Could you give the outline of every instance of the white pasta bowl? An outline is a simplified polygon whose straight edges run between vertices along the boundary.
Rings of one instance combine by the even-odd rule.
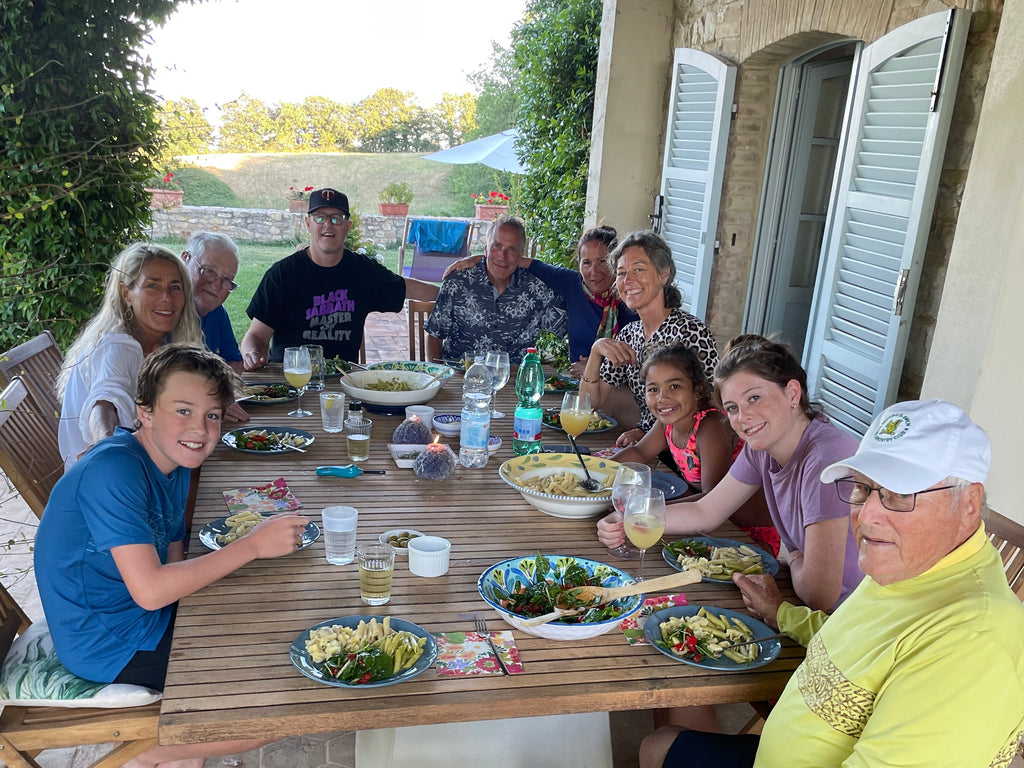
[[[434,397],[444,382],[444,377],[426,386],[434,376],[421,371],[376,369],[367,371],[354,371],[341,377],[338,383],[350,398],[374,405],[387,406],[405,406],[426,403]],[[369,387],[380,382],[393,381],[410,386],[410,390],[398,391],[378,390]]]
[[[579,489],[580,496],[553,490],[547,492],[536,487],[537,482],[566,471],[580,480],[586,477],[575,454],[547,453],[536,453],[512,458],[503,463],[498,470],[500,478],[518,491],[527,502],[543,513],[559,518],[578,519],[591,517],[611,507],[611,486],[619,464],[612,460],[590,456],[583,457],[592,478],[606,487],[591,494]]]

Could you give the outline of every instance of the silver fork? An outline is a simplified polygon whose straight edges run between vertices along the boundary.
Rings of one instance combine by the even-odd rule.
[[[495,645],[487,628],[485,619],[481,613],[475,613],[474,618],[476,632],[485,638],[501,669],[504,676],[510,674]]]

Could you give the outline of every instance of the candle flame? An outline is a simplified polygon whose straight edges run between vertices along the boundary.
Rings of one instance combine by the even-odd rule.
[[[440,435],[436,435],[434,439],[432,445],[436,446],[440,445],[439,444]]]

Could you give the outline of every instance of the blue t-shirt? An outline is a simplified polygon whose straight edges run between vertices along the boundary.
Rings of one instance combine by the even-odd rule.
[[[241,362],[242,358],[228,314],[222,305],[211,311],[201,318],[201,326],[207,348],[228,362]]]
[[[59,659],[73,674],[97,682],[112,682],[139,650],[155,650],[169,623],[172,605],[155,611],[144,610],[132,598],[110,552],[113,547],[130,544],[152,544],[162,564],[167,562],[169,544],[184,539],[184,513],[190,481],[190,470],[181,467],[164,476],[132,433],[118,427],[113,435],[95,445],[55,485],[38,528],[34,553],[35,574],[46,618]]]
[[[594,342],[605,310],[587,296],[584,288],[582,275],[576,270],[550,264],[533,259],[528,270],[534,274],[565,301],[568,315],[568,333],[570,362],[576,362],[582,357],[588,357]],[[637,320],[638,316],[621,302],[618,309],[618,328],[622,328],[628,323]]]

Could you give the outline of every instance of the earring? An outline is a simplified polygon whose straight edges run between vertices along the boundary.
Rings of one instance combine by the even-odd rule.
[[[130,330],[133,323],[134,317],[134,311],[132,306],[128,304],[124,313],[124,323],[126,330]]]

